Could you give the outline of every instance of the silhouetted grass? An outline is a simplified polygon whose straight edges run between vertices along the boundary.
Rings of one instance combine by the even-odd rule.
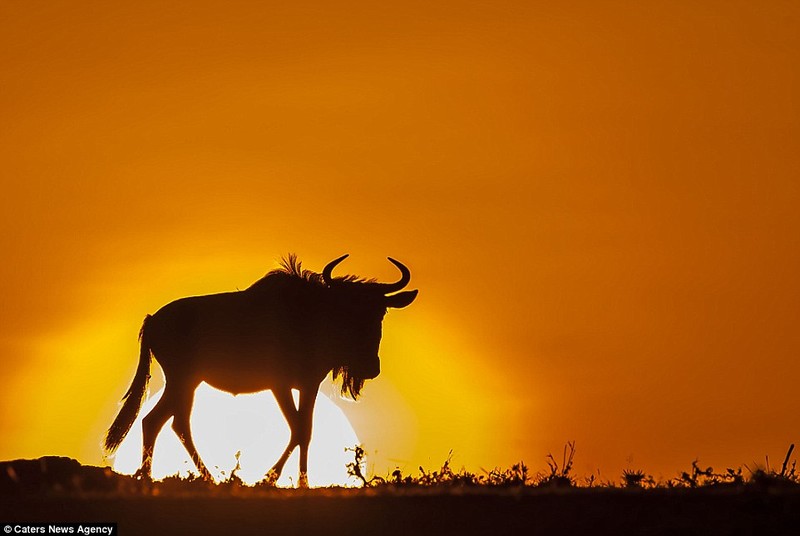
[[[368,479],[364,476],[365,450],[360,446],[350,449],[354,454],[354,461],[347,465],[348,473],[359,480],[364,488],[430,488],[475,487],[502,488],[514,487],[535,488],[611,488],[622,487],[630,489],[736,487],[800,487],[800,479],[796,467],[796,460],[789,462],[795,445],[790,445],[780,471],[771,469],[768,458],[765,467],[752,469],[747,466],[728,468],[722,472],[716,472],[712,467],[700,468],[698,460],[692,461],[690,470],[680,472],[677,477],[659,482],[651,475],[641,470],[627,469],[623,471],[619,485],[614,481],[599,482],[593,475],[583,479],[582,486],[572,473],[575,454],[575,442],[566,442],[560,461],[549,453],[546,458],[548,470],[532,475],[524,461],[513,465],[507,469],[496,468],[479,474],[462,469],[454,471],[451,464],[452,451],[439,469],[430,471],[420,467],[417,475],[404,475],[398,468],[387,477],[374,476]],[[744,476],[745,469],[750,476]]]
[[[451,453],[438,469],[431,470],[420,467],[415,474],[404,474],[399,468],[384,476],[367,477],[365,473],[366,455],[362,445],[347,449],[353,453],[353,461],[347,464],[348,473],[360,484],[358,488],[329,487],[324,489],[340,493],[354,493],[360,490],[372,493],[411,491],[449,492],[455,490],[491,491],[514,490],[519,491],[557,489],[612,489],[617,488],[647,490],[662,489],[749,489],[753,490],[800,489],[800,480],[795,461],[790,459],[795,445],[790,447],[780,468],[772,468],[767,457],[765,466],[751,468],[747,465],[718,472],[711,467],[702,467],[696,459],[688,470],[679,472],[675,478],[660,481],[640,469],[625,469],[618,481],[600,481],[593,476],[579,480],[573,473],[575,442],[567,442],[559,459],[549,453],[546,458],[547,469],[533,474],[523,461],[508,468],[495,468],[478,472],[453,468]],[[195,475],[187,477],[172,476],[153,482],[115,473],[109,468],[84,466],[69,458],[46,457],[36,460],[19,460],[0,463],[0,494],[48,494],[79,493],[157,496],[162,495],[199,494],[211,496],[316,493],[318,489],[304,491],[277,487],[266,480],[254,485],[246,485],[238,475],[240,468],[238,462],[226,480],[218,483],[206,481]]]
[[[743,466],[718,472],[695,461],[673,479],[658,481],[640,469],[625,469],[619,479],[602,482],[593,475],[582,479],[574,474],[575,443],[570,442],[559,456],[547,455],[545,470],[533,474],[525,463],[475,472],[453,468],[451,455],[435,471],[419,467],[415,474],[404,474],[399,468],[384,476],[366,477],[364,448],[356,446],[348,470],[361,486],[356,488],[286,489],[264,482],[249,487],[238,477],[238,463],[224,482],[213,483],[194,476],[182,478],[176,476],[153,482],[115,473],[109,468],[83,466],[73,459],[53,457],[0,462],[0,520],[48,522],[79,522],[109,520],[119,523],[120,534],[282,534],[286,535],[329,534],[345,526],[349,534],[416,535],[524,534],[573,535],[635,534],[668,535],[796,534],[800,521],[800,482],[790,450],[780,468]]]

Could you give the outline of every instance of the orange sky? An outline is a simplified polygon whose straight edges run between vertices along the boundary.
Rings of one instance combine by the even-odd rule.
[[[386,317],[382,376],[369,383],[359,404],[342,403],[380,474],[393,467],[437,466],[454,450],[453,465],[476,469],[525,460],[536,470],[568,440],[577,440],[576,472],[614,479],[627,466],[671,478],[696,458],[719,467],[781,458],[800,428],[796,406],[800,348],[800,182],[800,68],[797,2],[465,2],[339,3],[175,2],[95,3],[13,1],[0,3],[0,160],[3,164],[0,203],[0,353],[4,368],[0,407],[0,459],[58,454],[100,464],[100,441],[137,366],[136,336],[143,317],[176,297],[245,288],[291,250],[315,270],[342,253],[351,253],[344,271],[387,279],[396,277],[387,254],[408,263],[421,296],[413,306]]]

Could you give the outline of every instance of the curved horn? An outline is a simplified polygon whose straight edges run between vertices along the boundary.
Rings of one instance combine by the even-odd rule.
[[[330,286],[333,283],[332,274],[333,269],[345,259],[350,255],[346,254],[328,263],[324,268],[322,272],[322,276],[325,283]]]
[[[398,291],[407,286],[411,278],[409,269],[400,262],[388,256],[388,260],[400,270],[401,274],[401,279],[394,283],[383,283],[378,285],[383,294],[387,294]]]

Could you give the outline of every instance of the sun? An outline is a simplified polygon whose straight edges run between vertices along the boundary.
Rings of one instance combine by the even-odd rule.
[[[253,484],[261,480],[281,454],[289,440],[290,430],[270,391],[235,396],[214,388],[203,382],[196,390],[191,420],[192,430],[198,452],[216,480],[220,481],[229,477],[236,464],[236,454],[240,451],[238,476],[246,483]],[[357,483],[347,473],[346,464],[353,461],[353,455],[345,450],[360,443],[344,412],[320,391],[315,407],[312,438],[309,450],[309,485],[315,487],[336,485],[347,486]],[[172,429],[170,419],[159,434],[155,447],[152,473],[154,480],[175,474],[186,476],[197,472],[186,451]],[[154,406],[163,393],[163,388],[146,400],[137,419],[116,453],[113,464],[114,471],[124,474],[132,474],[140,467],[142,443],[142,419]],[[278,481],[278,486],[293,486],[297,482],[299,449],[295,449]],[[292,390],[297,404],[298,391]]]

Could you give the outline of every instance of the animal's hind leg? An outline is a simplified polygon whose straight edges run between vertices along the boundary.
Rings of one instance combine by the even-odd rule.
[[[194,443],[191,431],[190,418],[196,386],[190,387],[182,387],[175,399],[175,417],[173,421],[172,427],[183,444],[201,475],[206,480],[212,480],[211,474],[201,459]]]
[[[166,422],[174,414],[173,405],[172,392],[167,386],[161,398],[154,408],[145,416],[142,422],[143,432],[143,440],[142,463],[140,469],[136,472],[136,476],[141,476],[147,478],[151,478],[154,446],[158,435]]]

